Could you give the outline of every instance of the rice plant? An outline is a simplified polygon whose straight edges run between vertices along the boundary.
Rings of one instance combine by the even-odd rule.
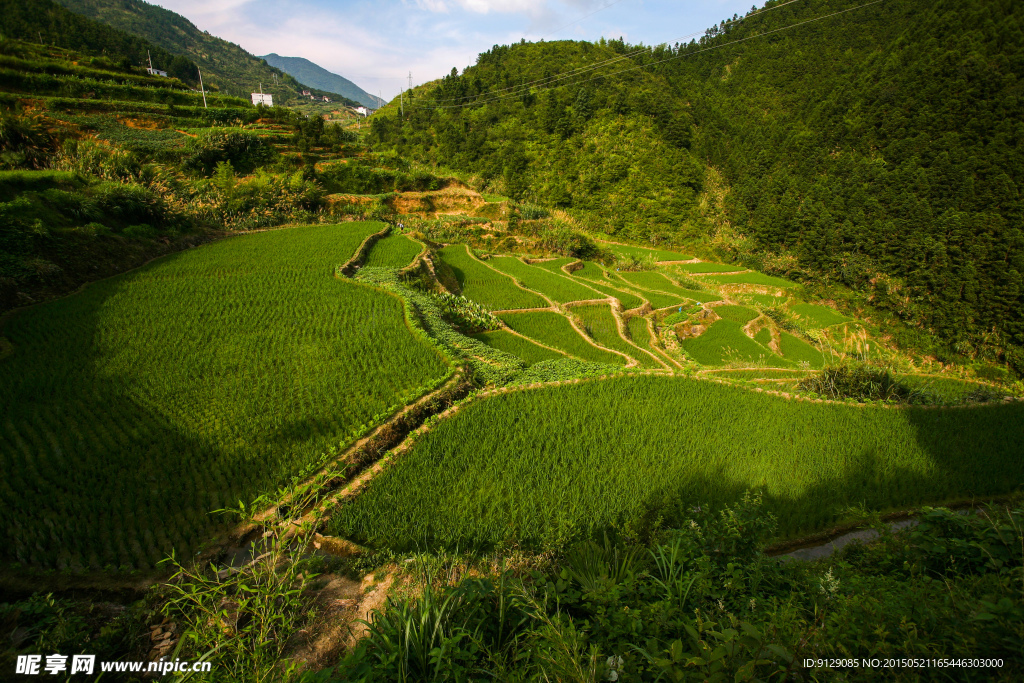
[[[622,365],[626,363],[626,359],[619,355],[596,347],[584,340],[565,317],[556,312],[538,311],[536,312],[511,313],[500,316],[505,323],[512,329],[547,346],[555,348],[583,360],[599,363]]]
[[[515,278],[526,287],[539,292],[560,303],[603,298],[604,295],[564,275],[558,275],[546,269],[526,264],[514,257],[492,257],[488,263],[498,270]]]
[[[0,557],[3,561],[62,568],[149,568],[175,548],[182,555],[195,547],[217,523],[207,512],[273,489],[351,441],[444,379],[451,370],[439,351],[409,330],[400,298],[332,275],[335,267],[349,258],[363,239],[380,224],[352,224],[297,228],[236,237],[158,260],[141,269],[93,284],[75,295],[18,312],[3,329],[16,351],[0,361],[0,469],[0,506],[6,517],[0,533]]]
[[[441,250],[441,256],[444,262],[451,267],[462,290],[461,294],[467,298],[481,304],[490,310],[509,310],[525,308],[544,308],[550,305],[544,298],[519,287],[510,279],[472,257],[465,245],[452,245]]]
[[[648,354],[639,351],[621,337],[613,312],[607,304],[572,307],[570,314],[578,317],[593,340],[604,347],[618,351],[637,360],[642,368],[658,368],[662,366]]]
[[[791,366],[790,362],[777,356],[769,349],[744,334],[740,324],[731,320],[722,319],[712,323],[704,333],[699,336],[685,339],[680,343],[687,355],[703,365],[724,365],[732,362],[759,363],[777,367]]]
[[[429,546],[482,546],[565,547],[610,527],[643,529],[659,518],[667,525],[683,522],[697,504],[723,505],[753,488],[763,493],[766,511],[778,516],[782,535],[812,531],[833,524],[852,503],[883,510],[962,497],[995,495],[1012,491],[1024,480],[1024,461],[1018,456],[1024,439],[1024,404],[1012,403],[981,409],[892,409],[795,402],[730,386],[684,378],[637,376],[518,391],[470,403],[452,417],[436,424],[395,466],[378,476],[358,499],[338,510],[330,523],[331,531],[374,546],[402,549]]]
[[[564,358],[564,354],[557,352],[534,343],[520,336],[505,330],[496,330],[470,335],[474,338],[492,347],[519,357],[529,365],[548,360]]]
[[[402,234],[393,234],[375,242],[365,262],[363,267],[379,267],[400,268],[410,265],[423,248],[421,244]]]

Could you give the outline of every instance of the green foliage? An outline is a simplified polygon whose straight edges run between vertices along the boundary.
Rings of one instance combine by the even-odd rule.
[[[786,535],[826,528],[841,518],[849,505],[862,504],[871,509],[889,509],[968,495],[981,497],[1015,491],[1024,473],[1017,454],[1024,431],[1020,403],[980,409],[891,409],[797,402],[707,381],[651,376],[608,379],[512,392],[469,403],[453,416],[437,423],[391,468],[377,476],[357,499],[337,511],[329,526],[333,532],[376,547],[407,548],[441,546],[466,548],[501,546],[563,548],[574,541],[614,527],[643,534],[659,524],[682,524],[691,507],[706,502],[723,506],[749,488],[762,491],[766,510],[779,518],[779,532]],[[662,425],[653,439],[650,425]]]
[[[447,292],[431,294],[437,301],[445,318],[451,322],[464,332],[476,332],[500,330],[504,325],[501,320],[490,313],[480,305],[461,296],[453,295]]]
[[[484,636],[452,640],[433,651],[465,671],[502,680],[594,681],[598,680],[673,681],[805,680],[804,659],[1001,658],[1002,669],[977,669],[982,678],[996,672],[1014,677],[1024,666],[1019,600],[1024,522],[1019,505],[967,515],[925,507],[914,531],[889,534],[870,545],[851,544],[840,556],[814,563],[781,562],[762,553],[776,527],[760,496],[747,493],[719,511],[703,504],[689,509],[679,526],[665,529],[642,544],[624,540],[585,543],[567,554],[553,570],[533,572],[511,588],[508,609],[493,598],[486,605],[500,624],[513,623],[505,632],[515,635],[497,644]],[[478,578],[404,602],[391,601],[377,616],[382,628],[338,670],[342,680],[366,680],[370,660],[383,680],[393,680],[401,662],[392,655],[386,669],[380,657],[404,637],[425,632],[414,619],[434,605],[431,633],[442,634],[477,625],[475,613],[459,608]],[[855,681],[876,680],[877,668],[825,666],[810,679],[838,677]],[[888,677],[900,681],[920,681],[920,669],[894,668]],[[433,672],[419,680],[464,680],[470,676]],[[435,607],[452,605],[445,613]]]
[[[674,268],[690,273],[725,273],[742,270],[742,266],[733,266],[725,264],[705,262],[689,263],[679,264]]]
[[[378,194],[397,191],[428,191],[441,189],[446,185],[446,181],[426,171],[413,171],[383,167],[376,162],[351,159],[344,162],[327,164],[318,173],[318,177],[328,192],[347,194]]]
[[[562,255],[579,259],[594,259],[602,253],[600,247],[592,240],[582,233],[565,228],[545,233],[537,243],[540,248]]]
[[[597,347],[585,340],[565,317],[555,311],[533,311],[520,313],[505,313],[499,317],[512,329],[547,346],[553,347],[582,360],[617,365],[623,365],[627,361],[622,356]]]
[[[233,131],[213,130],[200,135],[190,143],[188,153],[182,164],[185,169],[199,172],[208,175],[212,174],[218,163],[229,162],[237,173],[248,174],[257,168],[272,162],[276,153],[272,146],[264,139],[248,131]]]
[[[204,86],[246,98],[262,84],[263,92],[273,95],[276,104],[296,103],[301,100],[301,90],[306,89],[296,79],[277,68],[269,66],[266,61],[247,52],[237,45],[200,30],[188,19],[168,9],[139,0],[112,3],[108,0],[60,0],[60,4],[77,14],[82,21],[104,29],[108,26],[144,39],[162,48],[160,53],[178,55],[192,65],[189,77],[194,79],[197,66],[202,69]],[[166,70],[168,62],[154,54],[154,67]],[[146,58],[144,50],[138,64]],[[62,44],[62,37],[56,39]]]
[[[869,400],[887,401],[903,403],[923,403],[926,396],[922,390],[909,387],[896,378],[888,369],[874,367],[864,364],[845,363],[827,366],[819,373],[801,381],[800,388],[834,400],[853,399],[861,401]]]
[[[0,170],[23,168],[37,169],[48,165],[49,157],[57,150],[59,138],[50,130],[51,122],[39,115],[29,116],[21,116],[0,110]]]
[[[118,30],[74,13],[49,0],[36,0],[30,5],[12,0],[3,0],[0,4],[0,31],[6,37],[35,42],[42,36],[44,43],[58,44],[64,48],[85,51],[95,55],[110,55],[105,62],[101,56],[100,65],[125,71],[148,64],[149,54],[157,67],[167,72],[169,76],[178,78],[190,84],[196,83],[197,77],[196,65],[186,58],[178,56],[128,31]]]
[[[4,561],[57,568],[151,567],[174,547],[182,557],[207,537],[213,522],[207,511],[272,489],[350,442],[449,375],[449,365],[427,341],[410,333],[402,301],[394,296],[332,277],[335,265],[347,259],[365,237],[381,228],[380,224],[296,228],[234,238],[158,261],[132,273],[99,282],[78,294],[19,312],[4,327],[16,353],[0,361],[1,409],[6,418],[0,428],[0,453],[7,476],[0,493],[3,508],[19,511],[17,520],[0,531]],[[145,492],[136,499],[114,492]]]

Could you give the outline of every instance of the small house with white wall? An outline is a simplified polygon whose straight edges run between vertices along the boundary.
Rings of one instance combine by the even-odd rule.
[[[252,102],[254,106],[261,104],[268,106],[273,106],[273,99],[271,94],[255,93],[251,93]]]
[[[360,106],[355,108],[355,112],[360,115],[366,117],[371,112],[364,106]]]

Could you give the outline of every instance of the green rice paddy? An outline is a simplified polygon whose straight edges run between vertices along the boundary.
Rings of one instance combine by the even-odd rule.
[[[1024,480],[1024,461],[1019,456],[1024,437],[1024,405],[1012,404],[983,409],[894,409],[794,402],[740,388],[682,378],[643,376],[610,379],[514,392],[476,401],[434,427],[392,467],[373,480],[363,494],[337,511],[329,531],[372,546],[408,550],[433,546],[563,548],[574,540],[616,527],[644,529],[655,516],[669,525],[680,522],[694,505],[723,506],[751,489],[763,492],[767,510],[779,516],[782,536],[814,531],[835,523],[852,504],[882,510],[969,496],[988,496],[1011,492]]]
[[[823,306],[804,303],[790,305],[789,309],[795,316],[809,327],[818,328],[824,328],[846,322],[850,322],[852,319],[842,315],[833,309]]]
[[[571,308],[571,314],[579,317],[585,330],[589,333],[594,341],[603,346],[620,352],[636,359],[643,368],[658,368],[662,366],[647,354],[639,351],[625,340],[620,333],[610,306],[606,304],[599,305],[589,305],[579,306]]]
[[[423,248],[421,244],[401,234],[391,234],[377,241],[373,246],[364,264],[365,267],[377,267],[400,268],[410,265]]]
[[[790,364],[771,352],[767,347],[763,346],[744,334],[740,324],[730,320],[722,319],[712,323],[705,332],[698,337],[686,339],[680,344],[689,357],[704,365],[721,365],[732,362],[763,363],[768,365],[785,366]]]
[[[514,281],[472,257],[465,245],[454,245],[443,248],[440,253],[443,261],[451,267],[461,288],[463,296],[482,305],[491,310],[509,310],[527,308],[542,308],[550,305],[543,297],[523,289],[516,285]]]
[[[756,311],[742,306],[734,305],[721,305],[713,308],[714,312],[722,318],[728,320],[744,325],[749,322],[757,318],[760,314]]]
[[[679,252],[626,245],[606,243],[603,245],[617,255],[628,257],[634,257],[642,259],[651,258],[658,262],[663,261],[681,261],[690,260],[694,257]]]
[[[565,357],[562,353],[543,347],[506,330],[496,330],[470,335],[474,338],[492,347],[518,357],[530,365],[547,360],[557,359]]]
[[[691,274],[700,273],[726,273],[746,270],[741,266],[731,266],[726,264],[707,262],[702,262],[698,263],[690,263],[678,264],[674,267]]]
[[[511,257],[492,257],[487,263],[496,269],[513,277],[526,287],[530,289],[541,293],[559,303],[597,299],[603,298],[602,294],[564,275],[559,275],[543,268],[525,264],[517,258]]]
[[[237,237],[159,259],[138,270],[92,284],[80,293],[15,313],[3,328],[15,351],[0,362],[0,509],[6,511],[0,530],[0,558],[6,561],[58,568],[150,568],[173,550],[185,556],[220,522],[208,512],[272,491],[308,466],[316,466],[329,448],[345,445],[446,377],[451,368],[430,343],[409,330],[400,299],[334,275],[335,266],[349,259],[363,239],[383,226],[373,223],[286,229]]]
[[[565,317],[558,313],[545,311],[533,311],[521,313],[511,313],[500,315],[501,319],[512,329],[543,344],[563,351],[582,360],[615,365],[625,365],[626,359],[619,355],[593,346],[582,337]]]
[[[812,368],[822,368],[825,364],[827,357],[820,349],[804,340],[783,331],[780,334],[780,343],[779,347],[783,357],[795,363],[806,363]]]
[[[761,285],[780,288],[787,288],[796,287],[798,284],[784,279],[763,274],[758,272],[750,272],[732,275],[728,274],[720,275],[711,275],[705,276],[705,280],[718,284],[742,284]]]

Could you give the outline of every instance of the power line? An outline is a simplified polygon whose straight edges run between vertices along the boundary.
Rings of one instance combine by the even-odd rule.
[[[571,85],[582,85],[601,78],[608,78],[639,69],[646,68],[677,59],[689,57],[750,40],[767,36],[803,25],[820,21],[839,15],[884,2],[886,0],[875,0],[867,3],[787,26],[721,44],[681,54],[646,64],[638,65],[622,69],[609,74],[602,74],[571,84],[554,85],[544,89],[549,89]],[[416,105],[422,108],[433,109],[452,109],[481,104],[485,104],[521,95],[521,91],[484,99],[479,99],[462,104],[432,106],[428,105]],[[798,0],[790,0],[789,4]]]
[[[631,52],[615,56],[590,65],[579,67],[563,74],[542,78],[515,86],[510,86],[493,91],[487,95],[490,95],[506,92],[512,97],[530,89],[583,74],[601,67],[622,61],[647,51],[647,48],[641,47]],[[742,21],[792,4],[801,0],[787,0],[787,1],[742,17],[737,20],[734,25]],[[436,102],[451,102],[467,100],[475,100],[476,96],[463,96],[465,97],[446,98],[434,100]],[[677,38],[674,42],[684,42],[688,39],[702,34],[705,31],[699,31]]]

